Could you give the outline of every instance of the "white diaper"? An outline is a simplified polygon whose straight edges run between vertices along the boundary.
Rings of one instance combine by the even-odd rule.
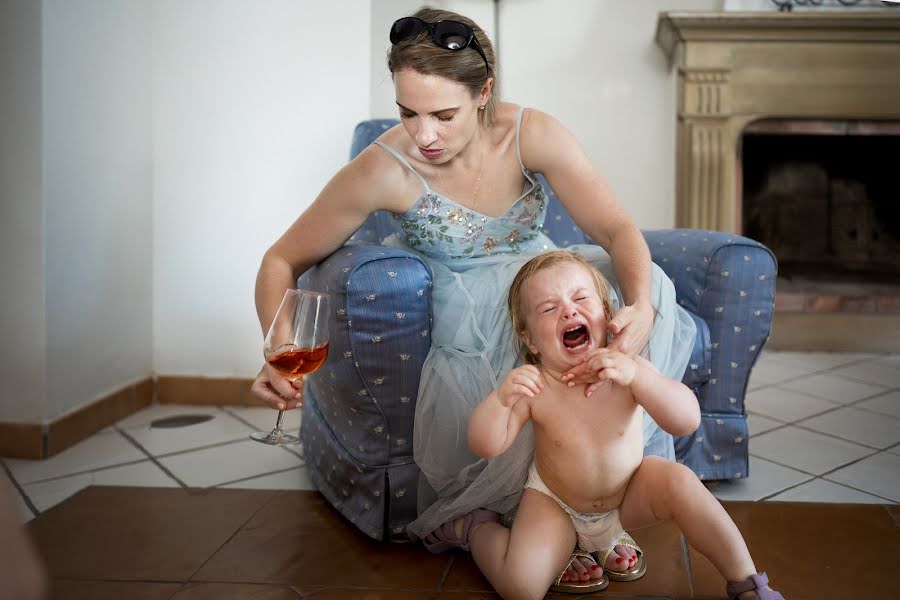
[[[581,513],[574,510],[553,493],[546,485],[541,478],[533,461],[530,467],[524,488],[532,488],[554,499],[559,505],[571,518],[577,534],[579,548],[588,552],[600,551],[612,548],[624,532],[618,516],[618,508],[602,513]]]

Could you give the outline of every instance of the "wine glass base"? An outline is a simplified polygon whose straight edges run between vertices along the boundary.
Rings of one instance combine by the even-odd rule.
[[[255,432],[250,435],[250,438],[258,442],[270,445],[300,445],[300,439],[296,436],[282,433],[277,430],[274,430],[269,432]]]

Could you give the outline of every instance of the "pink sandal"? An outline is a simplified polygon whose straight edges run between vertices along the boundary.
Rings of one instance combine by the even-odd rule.
[[[782,594],[767,587],[769,580],[765,572],[761,572],[749,576],[746,580],[739,582],[729,581],[726,586],[726,594],[731,599],[737,599],[741,593],[749,591],[757,590],[751,600],[785,600]]]
[[[470,534],[476,525],[488,522],[499,523],[499,513],[481,508],[466,514],[463,518],[461,537],[457,537],[454,528],[454,519],[442,524],[423,539],[423,544],[427,550],[433,553],[440,553],[456,547],[470,552],[469,541]]]

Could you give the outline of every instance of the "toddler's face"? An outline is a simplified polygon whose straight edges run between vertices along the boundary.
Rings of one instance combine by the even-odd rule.
[[[545,367],[562,371],[580,363],[581,357],[592,350],[606,345],[608,318],[591,274],[581,264],[565,262],[543,270],[534,275],[523,287],[521,301],[524,309],[526,330],[523,341]]]

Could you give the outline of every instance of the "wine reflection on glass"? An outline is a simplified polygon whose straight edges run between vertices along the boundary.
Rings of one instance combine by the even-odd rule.
[[[296,289],[287,289],[264,342],[264,356],[270,367],[292,382],[316,370],[324,364],[327,358],[328,344],[329,296],[323,293]],[[275,427],[271,432],[259,431],[249,435],[253,440],[270,445],[295,445],[301,443],[297,436],[284,433],[282,423],[284,411],[279,410]]]

